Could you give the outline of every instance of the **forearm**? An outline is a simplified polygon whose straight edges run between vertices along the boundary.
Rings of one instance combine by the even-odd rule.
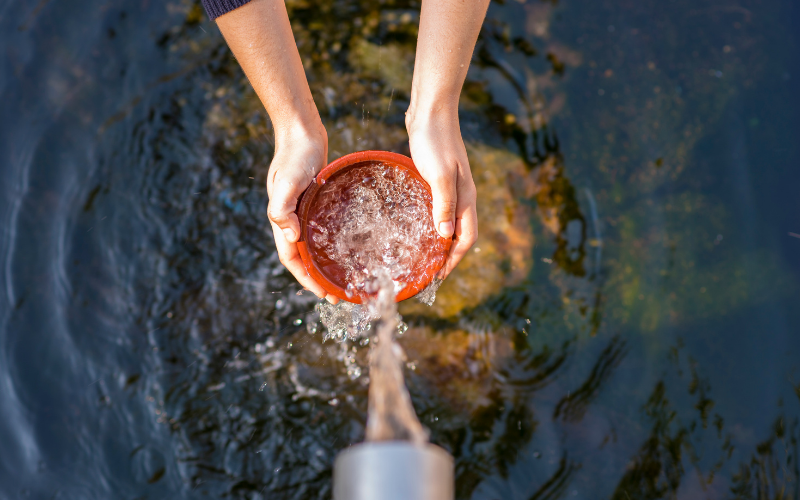
[[[406,123],[413,123],[416,118],[439,114],[448,115],[448,118],[457,118],[458,101],[477,39],[490,0],[423,0],[421,14],[414,72],[412,83],[411,102]]]
[[[318,132],[322,125],[308,85],[300,57],[295,42],[283,0],[254,0],[217,18],[218,26],[269,115],[279,142],[282,136],[291,137],[299,129]]]

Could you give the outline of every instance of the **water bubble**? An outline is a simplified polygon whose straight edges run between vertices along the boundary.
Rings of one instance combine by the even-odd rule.
[[[347,370],[347,374],[350,379],[350,380],[354,380],[358,379],[361,375],[362,371],[360,367],[356,365],[351,365]]]
[[[293,321],[293,323],[296,327],[297,326],[301,325],[303,322],[303,320],[299,318],[298,318]]]
[[[404,322],[403,321],[399,321],[397,328],[397,335],[401,335],[405,333],[408,329],[408,325]]]

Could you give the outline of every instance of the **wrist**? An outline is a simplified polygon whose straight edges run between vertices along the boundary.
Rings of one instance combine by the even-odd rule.
[[[287,118],[273,123],[275,135],[276,144],[296,143],[300,141],[307,143],[320,144],[327,144],[327,133],[318,114],[315,116],[296,116]]]
[[[440,130],[452,127],[459,128],[458,107],[457,103],[442,101],[432,103],[418,104],[412,100],[405,117],[406,128],[410,137],[420,133],[428,132],[432,130]]]

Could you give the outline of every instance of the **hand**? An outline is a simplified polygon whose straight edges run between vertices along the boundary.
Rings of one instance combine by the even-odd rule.
[[[300,224],[295,212],[299,197],[310,184],[315,176],[326,165],[328,148],[327,133],[320,122],[310,130],[299,125],[275,132],[277,148],[268,173],[267,188],[269,197],[268,216],[271,224],[280,261],[294,276],[302,286],[309,290],[320,298],[325,298],[332,303],[338,303],[338,298],[329,294],[307,273],[300,256],[297,244],[300,234]]]
[[[445,112],[439,111],[419,117],[410,109],[406,116],[406,123],[409,135],[411,156],[422,177],[430,184],[433,196],[433,210],[434,226],[439,234],[445,238],[455,237],[446,262],[439,274],[439,278],[445,279],[476,241],[478,236],[476,202],[476,189],[472,178],[466,151],[460,131],[457,109]]]

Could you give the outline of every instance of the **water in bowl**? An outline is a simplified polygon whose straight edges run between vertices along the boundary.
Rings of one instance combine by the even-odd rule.
[[[329,332],[340,332],[336,337],[367,335],[371,340],[369,405],[366,436],[369,441],[406,440],[419,444],[427,442],[427,433],[417,418],[404,382],[401,361],[405,355],[394,339],[395,332],[404,328],[395,303],[395,296],[409,283],[429,278],[426,274],[431,262],[444,263],[446,250],[434,228],[430,206],[431,196],[422,183],[401,169],[377,162],[369,162],[343,171],[328,180],[317,195],[317,204],[309,219],[309,243],[323,271],[336,283],[345,283],[348,297],[359,296],[364,302],[363,307],[343,302],[335,306],[325,304],[321,308],[321,318]],[[438,281],[423,292],[426,302],[432,302]]]

